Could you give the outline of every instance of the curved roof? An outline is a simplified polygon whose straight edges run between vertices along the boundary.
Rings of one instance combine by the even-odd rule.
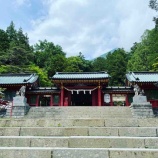
[[[150,72],[144,71],[146,72],[130,72],[127,74],[126,75],[127,80],[128,78],[128,81],[133,82],[158,82],[158,72]]]
[[[106,72],[65,72],[67,73],[63,72],[65,73],[61,72],[57,72],[52,78],[54,80],[70,80],[68,79],[73,80],[80,80],[85,79],[83,80],[88,79],[86,80],[93,79],[106,79],[110,77],[108,73]]]
[[[21,74],[1,74],[0,77],[0,85],[13,85],[24,84],[22,85],[26,84],[30,84],[33,83],[38,79],[38,75],[34,74],[23,73]]]

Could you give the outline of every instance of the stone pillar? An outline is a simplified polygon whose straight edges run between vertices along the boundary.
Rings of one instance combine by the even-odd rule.
[[[13,97],[13,103],[12,108],[8,109],[7,110],[6,116],[8,117],[12,116],[10,117],[24,117],[27,113],[29,111],[30,107],[27,103],[27,98],[26,100],[25,96],[15,96],[17,97]]]

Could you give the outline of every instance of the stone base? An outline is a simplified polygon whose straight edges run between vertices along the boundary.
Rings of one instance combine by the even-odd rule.
[[[7,117],[24,117],[28,112],[30,108],[30,106],[28,105],[26,106],[13,106],[11,110],[11,108],[7,109],[6,116]]]
[[[146,96],[136,95],[133,97],[133,103],[147,103],[147,97]]]
[[[24,117],[27,113],[29,111],[30,107],[27,103],[27,99],[23,96],[17,96],[13,98],[13,104],[12,108],[8,108],[6,113],[6,117]]]
[[[132,111],[132,115],[135,117],[140,118],[149,118],[154,117],[153,109],[152,108],[152,104],[149,102],[147,102],[147,97],[145,96],[139,95],[135,95],[133,98],[133,102],[130,107],[131,111]]]
[[[132,115],[135,117],[142,118],[150,118],[154,117],[153,109],[152,108],[152,104],[151,104],[148,102],[144,103],[132,103],[130,107],[131,111],[132,111]]]

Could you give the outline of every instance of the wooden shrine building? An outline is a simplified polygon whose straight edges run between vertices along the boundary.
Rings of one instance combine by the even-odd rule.
[[[4,100],[12,101],[13,97],[15,97],[16,93],[22,86],[26,86],[26,91],[25,96],[29,105],[32,106],[92,106],[128,106],[131,104],[134,93],[133,88],[136,83],[140,88],[144,90],[145,94],[147,97],[148,101],[152,103],[153,107],[158,107],[158,72],[130,72],[126,74],[126,79],[125,86],[120,87],[116,86],[112,87],[108,85],[110,78],[107,72],[64,72],[66,73],[61,72],[57,72],[51,79],[55,87],[40,87],[40,83],[38,75],[34,73],[8,74],[0,74],[0,87],[6,89],[4,90],[5,96]]]
[[[40,84],[38,75],[34,73],[26,73],[14,74],[10,73],[12,74],[1,74],[0,77],[0,87],[4,89],[4,99],[10,101],[14,100],[13,99],[13,97],[15,97],[17,92],[22,86],[26,86],[26,91],[25,96],[27,99],[28,104],[31,106],[59,106],[60,102],[59,103],[60,94],[60,90],[55,87],[40,87]]]
[[[22,86],[26,86],[26,91],[30,88],[34,88],[39,86],[39,82],[38,75],[37,75],[33,73],[31,73],[33,74],[29,73],[11,74],[13,73],[9,74],[0,74],[0,87],[4,89],[4,95],[5,93],[4,99],[10,101],[12,101],[13,97],[15,97],[17,91],[19,91],[19,90]]]
[[[154,107],[158,107],[158,72],[152,72],[146,71],[144,72],[130,72],[126,74],[126,85],[129,86],[133,87],[136,83],[142,90],[144,90],[145,95],[146,95],[148,100],[152,105]]]

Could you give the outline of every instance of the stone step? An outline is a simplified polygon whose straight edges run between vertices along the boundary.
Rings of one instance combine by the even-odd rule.
[[[49,118],[60,119],[64,119],[64,118],[68,119],[79,118],[77,119],[82,118],[87,118],[85,119],[92,118],[133,118],[130,116],[125,114],[119,115],[114,115],[114,116],[110,114],[109,115],[105,115],[97,114],[98,115],[93,114],[89,115],[91,114],[84,114],[86,115],[81,114],[77,115],[73,114],[74,115],[68,114],[67,115],[65,114],[60,116],[60,115],[55,116],[51,114],[43,114],[40,113],[36,114],[31,114],[27,116],[24,117],[27,118]]]
[[[98,149],[94,148],[88,149],[90,148],[78,148],[80,149],[72,148],[42,148],[18,147],[0,147],[0,158],[125,158],[129,157],[130,158],[157,158],[158,156],[158,149],[152,149],[134,148],[136,149],[128,148],[104,148]]]
[[[97,127],[157,127],[158,123],[158,119],[156,118],[148,118],[143,119],[131,118],[110,118],[102,119],[98,118],[94,119],[95,118],[89,119],[54,119],[46,118],[42,118],[40,119],[0,119],[0,127],[67,127],[78,126]]]
[[[76,148],[152,148],[157,149],[158,147],[158,137],[125,137],[119,136],[121,137],[115,136],[80,136],[60,137],[49,137],[21,136],[0,136],[0,147],[57,147]]]
[[[53,150],[53,148],[38,148],[22,147],[0,147],[0,158],[52,158]]]
[[[158,135],[158,127],[45,127],[47,128],[39,127],[0,127],[0,136],[116,136],[141,137],[157,137]]]
[[[81,107],[83,106],[74,107],[70,106],[72,107],[31,107],[31,108],[27,116],[25,117],[30,118],[48,117],[57,118],[91,118],[96,117],[100,118],[109,117],[120,117],[124,118],[128,117],[132,117],[132,115],[131,111],[129,107],[93,107]]]
[[[120,113],[129,112],[130,114],[130,109],[129,107],[113,106],[112,107],[106,106],[76,106],[72,107],[74,106],[61,107],[57,106],[59,107],[31,107],[30,110],[32,112],[36,112],[38,111],[43,112],[47,112],[51,111],[55,113],[60,112],[77,112],[75,113],[80,112],[89,111],[98,112],[96,111],[108,113],[109,112],[113,112]]]
[[[0,147],[68,147],[68,142],[69,138],[67,137],[43,137],[27,136],[0,136]]]
[[[88,136],[90,137],[82,136],[73,136],[69,138],[69,148],[153,148],[157,149],[158,147],[158,137],[127,137],[119,136],[121,137],[113,136]]]

